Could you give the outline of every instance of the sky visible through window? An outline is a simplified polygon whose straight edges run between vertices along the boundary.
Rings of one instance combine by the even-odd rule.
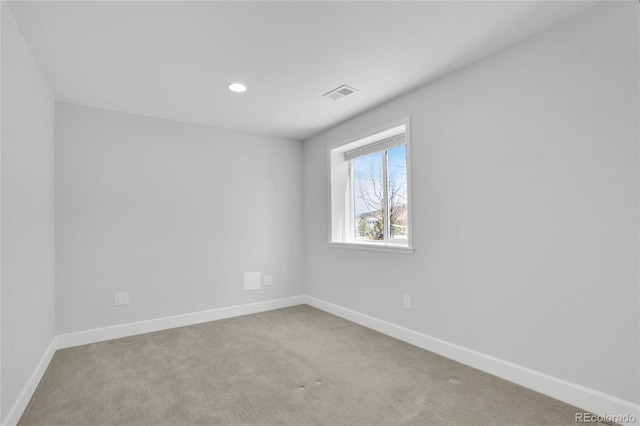
[[[384,236],[383,199],[384,190],[382,169],[384,151],[379,151],[353,159],[355,238],[373,240],[396,238],[406,238],[407,233],[406,206],[407,201],[406,144],[388,150],[387,164],[388,168],[388,190],[391,219],[390,236]]]

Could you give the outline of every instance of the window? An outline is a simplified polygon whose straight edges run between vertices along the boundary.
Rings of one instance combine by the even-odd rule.
[[[331,179],[331,233],[330,242],[332,246],[406,252],[411,252],[410,195],[408,118],[367,136],[330,149]]]

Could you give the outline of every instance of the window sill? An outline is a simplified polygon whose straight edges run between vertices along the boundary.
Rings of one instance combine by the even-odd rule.
[[[329,247],[369,251],[380,252],[385,252],[399,254],[411,255],[414,253],[414,249],[411,247],[395,245],[386,244],[364,243],[356,243],[352,242],[348,243],[338,242],[328,242]]]

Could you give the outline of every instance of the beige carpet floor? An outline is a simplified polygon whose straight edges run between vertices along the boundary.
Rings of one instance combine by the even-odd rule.
[[[57,351],[23,416],[19,425],[250,425],[257,424],[302,425],[312,424],[361,425],[575,425],[574,414],[582,410],[308,306],[294,307],[71,348]]]

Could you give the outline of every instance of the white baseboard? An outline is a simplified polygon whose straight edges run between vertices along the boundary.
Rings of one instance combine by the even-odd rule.
[[[7,414],[2,424],[5,426],[15,426],[20,419],[30,400],[45,372],[57,348],[57,337],[54,337],[34,371],[29,378],[18,398]]]
[[[298,305],[305,303],[304,296],[294,296],[279,299],[220,308],[136,322],[60,335],[57,337],[59,349],[83,345],[108,340],[191,325],[272,310]]]
[[[311,296],[304,296],[306,304],[411,344],[523,386],[572,405],[591,413],[599,415],[621,415],[628,414],[635,417],[635,423],[620,423],[637,425],[640,420],[640,406],[631,402],[518,365],[421,333],[321,300]]]

